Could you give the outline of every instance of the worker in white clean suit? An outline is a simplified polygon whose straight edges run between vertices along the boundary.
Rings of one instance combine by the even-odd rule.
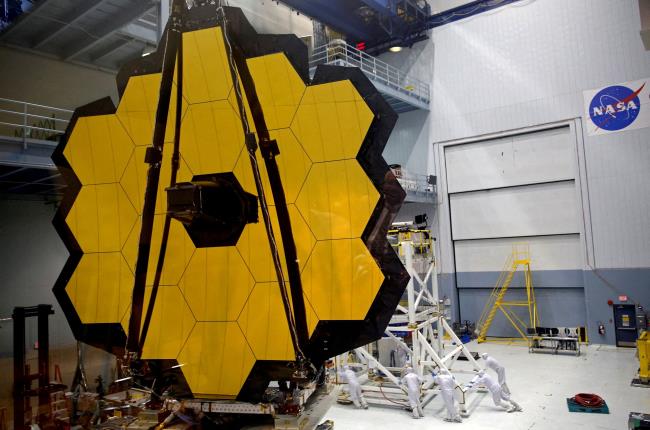
[[[434,376],[433,382],[440,387],[442,397],[447,409],[448,415],[445,421],[452,422],[463,422],[455,405],[454,391],[457,385],[457,382],[454,377],[447,369],[442,369],[438,374]]]
[[[521,406],[513,400],[511,399],[510,395],[503,392],[497,380],[485,372],[485,370],[480,370],[478,374],[473,378],[467,386],[470,389],[474,389],[483,384],[491,393],[495,406],[505,408],[509,412],[522,411]]]
[[[498,378],[498,382],[501,388],[504,393],[509,395],[510,393],[509,387],[507,386],[506,381],[505,369],[494,357],[490,356],[486,353],[481,354],[481,356],[486,363],[486,367],[492,369],[496,373]]]
[[[408,366],[405,371],[405,375],[402,379],[401,384],[405,386],[407,390],[409,402],[412,412],[413,418],[420,418],[424,416],[420,400],[420,389],[423,381],[421,377],[414,372],[412,368]]]
[[[347,383],[350,397],[350,399],[357,408],[362,408],[367,409],[368,405],[363,395],[362,390],[355,373],[349,366],[345,365],[341,374],[343,378]]]

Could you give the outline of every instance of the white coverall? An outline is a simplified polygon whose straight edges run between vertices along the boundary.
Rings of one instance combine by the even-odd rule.
[[[406,375],[402,379],[401,384],[406,386],[410,406],[412,409],[413,418],[420,418],[424,416],[420,400],[420,388],[423,381],[421,377],[414,372],[411,368],[407,368]]]
[[[350,399],[354,404],[357,408],[363,408],[367,410],[368,406],[363,396],[361,388],[357,378],[355,372],[345,365],[342,375],[344,379],[347,383],[350,396]]]
[[[509,387],[507,386],[506,381],[505,369],[494,357],[490,356],[486,353],[482,353],[482,357],[485,361],[486,367],[492,369],[496,373],[498,378],[498,382],[503,392],[509,395],[510,393]]]
[[[435,376],[433,380],[435,384],[439,386],[441,391],[441,395],[446,406],[448,414],[448,417],[444,420],[447,421],[462,422],[460,415],[455,405],[454,391],[457,385],[457,383],[453,375],[452,376],[448,370],[443,369],[439,374]]]
[[[485,385],[492,395],[495,406],[506,408],[510,412],[520,411],[523,409],[515,401],[511,399],[510,395],[505,393],[501,388],[498,382],[492,377],[482,370],[469,382],[469,387],[472,388],[478,385]]]

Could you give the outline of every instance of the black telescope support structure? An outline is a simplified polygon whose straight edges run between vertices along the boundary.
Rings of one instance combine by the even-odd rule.
[[[224,13],[222,22],[233,82],[242,123],[245,123],[247,113],[244,107],[243,95],[236,90],[240,81],[247,100],[259,142],[260,153],[264,161],[275,205],[287,270],[291,299],[291,304],[286,295],[286,285],[279,260],[275,262],[276,271],[283,298],[283,303],[298,364],[298,373],[304,374],[311,364],[305,352],[309,345],[309,335],[304,298],[295,242],[280,172],[276,158],[280,153],[277,141],[271,138],[252,76],[247,64],[241,41],[234,37],[232,43],[229,38],[231,24]],[[247,147],[254,160],[257,147],[254,134],[244,125]],[[272,254],[278,255],[272,231],[267,225],[267,231]],[[263,194],[258,168],[254,162],[253,168],[259,195]],[[266,203],[260,198],[262,213],[266,216]]]
[[[31,396],[39,396],[39,415],[46,409],[49,404],[50,385],[49,366],[49,315],[55,314],[51,305],[42,305],[28,307],[16,307],[13,312],[14,358],[14,429],[21,430],[28,428],[25,421],[26,412],[28,413],[30,422],[32,421],[31,412]],[[26,363],[26,318],[37,317],[38,335],[38,373],[32,375]],[[38,389],[32,389],[31,385],[33,380],[38,380]]]
[[[169,28],[165,35],[165,40],[163,56],[162,74],[152,142],[151,146],[146,149],[145,161],[148,165],[147,182],[142,213],[142,218],[135,272],[131,311],[128,328],[127,345],[127,353],[128,361],[133,358],[140,359],[141,349],[140,337],[145,291],[151,246],[158,187],[163,156],[163,149],[172,92],[174,72],[179,46],[181,44],[182,18],[185,8],[183,0],[173,0],[169,22]]]

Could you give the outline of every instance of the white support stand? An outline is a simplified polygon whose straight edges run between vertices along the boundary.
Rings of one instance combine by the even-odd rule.
[[[468,373],[473,375],[481,368],[470,352],[450,327],[444,315],[444,306],[438,299],[435,265],[432,261],[423,279],[418,274],[413,266],[414,246],[411,240],[400,241],[401,253],[405,266],[411,277],[407,287],[407,308],[399,304],[384,334],[395,340],[399,348],[406,352],[410,358],[409,363],[415,372],[425,380],[422,390],[421,402],[424,407],[435,397],[439,390],[433,383],[432,372],[439,373],[443,368],[455,373]],[[402,368],[388,367],[379,362],[367,348],[358,348],[354,350],[362,369],[358,375],[366,400],[370,403],[385,405],[400,405],[406,407],[408,404],[405,390],[400,385]],[[461,415],[468,416],[469,391],[458,383],[456,389]],[[368,374],[368,369],[375,369],[381,372],[382,382],[373,381],[372,376]],[[399,337],[398,333],[409,333],[412,341],[410,347]],[[464,370],[458,367],[458,358],[463,355],[468,363]],[[338,358],[339,366],[348,362],[348,353]],[[450,344],[444,344],[445,337],[449,338]],[[431,288],[427,286],[431,279]],[[382,393],[379,398],[375,393]]]

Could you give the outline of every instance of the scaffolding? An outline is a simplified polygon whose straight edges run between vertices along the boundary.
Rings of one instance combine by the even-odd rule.
[[[473,355],[460,340],[448,323],[444,301],[439,300],[433,242],[429,231],[409,228],[389,231],[389,240],[402,260],[411,277],[407,286],[406,297],[398,306],[385,332],[385,337],[394,340],[396,345],[407,358],[407,363],[424,381],[421,392],[421,402],[424,407],[440,392],[433,382],[432,373],[438,373],[444,368],[455,374],[464,374],[473,375],[481,368]],[[368,402],[385,406],[394,405],[408,407],[406,392],[400,385],[400,378],[406,366],[391,366],[381,362],[373,343],[337,357],[337,366],[342,366],[346,364],[355,369],[365,397]],[[468,416],[469,392],[459,381],[456,387],[456,397],[458,401],[461,415]]]
[[[524,341],[529,347],[531,341],[529,335],[530,330],[538,326],[538,315],[530,265],[530,252],[529,245],[525,243],[515,243],[512,248],[512,253],[507,259],[502,271],[485,305],[477,325],[479,343],[491,341]],[[520,336],[512,338],[503,337],[489,338],[488,333],[498,311],[502,313]],[[513,279],[520,268],[523,273],[526,296],[526,300],[506,300],[506,294],[510,290]],[[516,309],[526,307],[528,314],[528,324],[515,311]]]

